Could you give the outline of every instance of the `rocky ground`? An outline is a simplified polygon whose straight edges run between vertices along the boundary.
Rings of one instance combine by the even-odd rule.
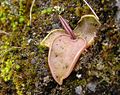
[[[30,24],[30,8],[33,1],[21,0],[1,0],[0,3],[0,95],[119,95],[120,91],[120,48],[120,17],[119,10],[120,12],[119,6],[120,2],[117,0],[87,0],[98,16],[102,25],[98,31],[96,36],[95,41],[92,46],[87,49],[80,57],[75,69],[67,79],[65,79],[63,85],[59,86],[54,80],[51,75],[48,65],[47,58],[48,60],[48,48],[41,46],[40,47],[40,43],[45,36],[47,35],[50,30],[58,28],[62,28],[58,16],[60,13],[69,23],[73,30],[82,15],[88,14],[92,14],[92,13],[82,0],[35,0],[32,12],[32,20]]]

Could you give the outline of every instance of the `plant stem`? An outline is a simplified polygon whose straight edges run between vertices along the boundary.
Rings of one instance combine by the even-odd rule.
[[[72,39],[75,39],[76,38],[74,33],[72,29],[71,29],[69,25],[61,15],[59,15],[59,18],[61,23],[64,28],[66,33],[70,35]]]

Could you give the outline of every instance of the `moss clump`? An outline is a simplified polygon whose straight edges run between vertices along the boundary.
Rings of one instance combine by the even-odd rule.
[[[35,76],[35,72],[34,65],[32,65],[30,61],[34,55],[34,54],[31,53],[30,47],[27,42],[28,36],[27,38],[27,34],[29,30],[28,21],[29,23],[29,18],[25,12],[25,5],[23,0],[20,0],[20,2],[16,2],[10,1],[10,2],[6,0],[7,1],[2,1],[0,4],[0,10],[3,10],[1,11],[0,12],[0,30],[2,30],[10,34],[8,35],[0,35],[0,78],[2,82],[2,84],[7,84],[2,86],[0,89],[0,93],[2,93],[6,95],[9,93],[14,94],[23,95],[27,94],[32,93],[32,89],[34,88],[34,81],[35,79],[31,78]],[[22,55],[26,53],[26,57]],[[11,87],[8,86],[11,84]],[[9,91],[11,92],[8,92]]]

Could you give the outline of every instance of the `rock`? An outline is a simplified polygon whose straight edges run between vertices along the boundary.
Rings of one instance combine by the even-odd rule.
[[[75,93],[78,95],[82,95],[83,91],[82,90],[82,86],[77,86],[75,89]]]
[[[30,44],[33,39],[29,38],[31,39],[28,39],[28,44]]]
[[[43,81],[44,79],[44,82],[48,82],[49,80],[49,76],[45,76],[47,77],[44,77]]]
[[[89,84],[88,82],[87,87],[90,91],[95,92],[96,90],[96,86],[97,84],[92,82],[90,83]]]
[[[76,74],[76,76],[79,80],[82,76],[82,74]]]

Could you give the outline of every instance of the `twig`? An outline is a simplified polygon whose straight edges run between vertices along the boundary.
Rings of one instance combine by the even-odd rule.
[[[0,30],[0,34],[3,34],[8,35],[10,34],[2,30]]]
[[[31,26],[32,18],[32,12],[33,6],[35,2],[35,0],[33,0],[30,8],[30,24]]]
[[[16,47],[14,46],[8,49],[3,51],[4,52],[0,54],[0,59],[2,57],[11,51],[17,49],[21,49],[21,47]]]
[[[91,10],[98,20],[99,18],[96,14],[94,10],[92,8],[86,1],[87,0],[83,0],[86,4]]]

